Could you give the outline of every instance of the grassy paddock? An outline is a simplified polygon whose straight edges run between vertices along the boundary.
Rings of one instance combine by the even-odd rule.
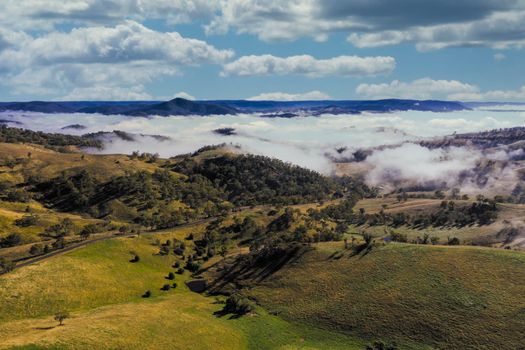
[[[372,339],[382,338],[403,343],[407,341],[439,348],[470,349],[515,349],[522,345],[525,322],[525,300],[519,296],[525,293],[525,254],[485,248],[424,246],[393,244],[375,248],[367,255],[353,256],[348,252],[331,257],[341,246],[333,243],[319,245],[319,249],[306,254],[296,264],[284,268],[261,285],[252,289],[249,294],[270,310],[274,311],[288,319],[342,331],[350,335]]]

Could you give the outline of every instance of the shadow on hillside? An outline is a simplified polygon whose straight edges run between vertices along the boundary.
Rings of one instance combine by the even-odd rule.
[[[210,283],[208,288],[209,294],[229,294],[230,290],[240,289],[246,285],[252,285],[262,282],[285,266],[295,262],[311,248],[302,245],[291,246],[275,248],[266,252],[255,255],[252,254],[238,257],[230,263],[226,262],[221,274]]]

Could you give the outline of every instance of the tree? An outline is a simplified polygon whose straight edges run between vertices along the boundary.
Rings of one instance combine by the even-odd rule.
[[[448,240],[447,244],[450,245],[458,245],[460,244],[460,240],[456,237],[449,237]]]
[[[226,314],[230,313],[235,315],[240,316],[244,315],[255,310],[255,305],[252,301],[245,297],[237,293],[230,296],[226,301],[225,305],[222,311],[222,313]]]
[[[2,257],[0,257],[0,273],[5,273],[9,272],[13,270],[15,266],[15,263],[12,261]]]
[[[175,274],[173,272],[169,272],[168,276],[167,277],[168,280],[172,280],[175,279]]]
[[[135,263],[140,261],[140,257],[136,252],[132,251],[130,251],[130,254],[133,256],[132,259],[129,260],[129,262]]]
[[[60,311],[55,314],[54,319],[59,322],[59,326],[62,326],[64,321],[65,320],[70,317],[69,313],[66,311]]]
[[[221,245],[219,248],[219,254],[222,258],[226,258],[225,257],[228,251],[228,247],[227,249],[226,245]]]
[[[32,255],[38,255],[42,254],[44,250],[44,246],[41,244],[38,243],[31,246],[29,252]]]
[[[4,248],[7,247],[12,247],[18,245],[22,243],[22,238],[20,234],[16,233],[12,233],[7,236],[0,239],[0,247]]]

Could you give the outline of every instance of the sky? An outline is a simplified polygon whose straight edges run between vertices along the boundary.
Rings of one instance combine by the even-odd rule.
[[[289,0],[1,0],[0,5],[0,101],[56,100],[166,100],[177,96],[193,99],[261,99],[284,100],[407,98],[473,101],[504,101],[525,102],[525,0]]]

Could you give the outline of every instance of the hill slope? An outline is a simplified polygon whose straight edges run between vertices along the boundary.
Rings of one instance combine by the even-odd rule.
[[[287,322],[258,309],[258,316],[237,318],[218,317],[213,314],[223,307],[214,300],[189,291],[184,283],[189,277],[186,273],[177,276],[173,282],[165,278],[177,258],[173,255],[165,256],[157,255],[158,247],[154,244],[155,238],[166,239],[182,239],[188,234],[188,230],[161,233],[154,237],[124,238],[101,242],[8,274],[0,276],[0,297],[3,302],[0,312],[0,349],[215,349],[363,349],[364,342],[339,334]],[[72,315],[61,328],[52,318],[58,310],[68,310]],[[176,282],[178,287],[169,291],[159,291],[162,284]],[[134,263],[129,262],[131,250],[140,255],[141,261]],[[149,298],[140,297],[147,288],[153,295]],[[198,228],[191,232],[200,232]]]
[[[262,305],[288,319],[317,325],[329,329],[337,329],[351,335],[374,339],[380,338],[401,343],[410,341],[442,349],[517,349],[523,345],[523,330],[525,326],[525,301],[521,297],[525,292],[525,254],[491,249],[459,247],[455,248],[443,247],[393,244],[375,248],[369,254],[353,256],[348,252],[337,251],[343,247],[341,243],[326,243],[319,245],[319,249],[306,253],[294,263],[285,267],[258,286],[248,291],[249,295],[256,298]]]

